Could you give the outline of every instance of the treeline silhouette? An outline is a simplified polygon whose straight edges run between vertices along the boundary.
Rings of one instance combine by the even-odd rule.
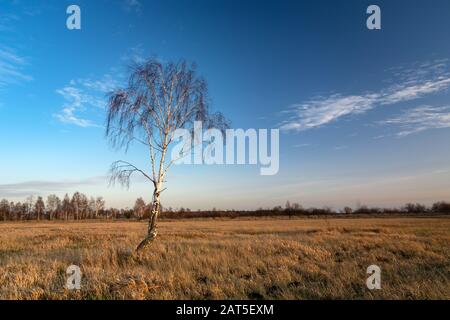
[[[120,209],[114,208],[106,208],[105,201],[102,197],[88,197],[82,193],[76,191],[71,197],[67,194],[61,199],[53,194],[48,196],[45,200],[42,196],[35,197],[31,196],[22,202],[11,202],[5,199],[0,201],[0,221],[37,220],[75,220],[98,219],[131,219],[138,220],[147,219],[151,212],[151,204],[147,204],[141,197],[137,199],[133,208]],[[180,208],[176,209],[161,207],[161,219],[215,218],[259,217],[272,216],[288,216],[289,218],[297,216],[320,216],[381,215],[445,215],[450,214],[450,202],[440,201],[428,207],[418,203],[409,203],[400,208],[380,208],[361,205],[354,209],[348,207],[338,210],[330,208],[304,208],[298,203],[291,204],[288,200],[284,207],[278,206],[271,208],[262,208],[255,210],[218,210],[214,208],[210,210],[192,210],[188,208]]]

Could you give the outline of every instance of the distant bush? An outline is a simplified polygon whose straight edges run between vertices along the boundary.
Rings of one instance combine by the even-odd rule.
[[[353,213],[353,209],[349,207],[345,207],[343,210],[343,213],[347,214],[351,214]]]
[[[363,205],[356,209],[353,213],[358,214],[376,214],[383,213],[383,210],[379,208],[370,208],[366,206]]]
[[[433,204],[431,211],[435,213],[450,213],[450,203],[441,201],[443,202],[438,202]]]
[[[427,212],[427,210],[426,206],[418,203],[414,204],[413,203],[409,203],[404,206],[403,211],[404,211],[408,213],[423,213]]]
[[[321,209],[317,208],[309,208],[308,210],[308,214],[315,215],[328,215],[334,213],[336,212],[332,212],[330,208],[323,208]]]

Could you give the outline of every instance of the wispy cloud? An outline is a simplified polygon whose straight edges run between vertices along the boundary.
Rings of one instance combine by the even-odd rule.
[[[120,84],[113,76],[109,74],[105,74],[101,79],[81,79],[71,82],[74,84],[80,84],[87,89],[89,89],[100,92],[105,94],[110,92]]]
[[[401,129],[397,134],[398,137],[403,137],[426,130],[433,129],[450,128],[450,106],[442,106],[438,107],[430,106],[422,106],[407,110],[400,115],[378,123],[380,124],[397,126]]]
[[[104,183],[106,184],[107,178],[103,176],[98,176],[84,179],[76,180],[70,180],[55,182],[57,181],[29,181],[17,183],[9,184],[0,184],[0,197],[23,197],[31,195],[39,195],[46,194],[54,192],[63,192],[71,190],[75,188],[79,188],[91,185],[96,185]]]
[[[83,128],[92,127],[101,127],[91,120],[85,118],[92,108],[102,109],[106,104],[105,95],[119,85],[119,83],[111,74],[107,74],[98,79],[93,79],[89,78],[85,79],[79,79],[70,81],[69,85],[56,91],[59,94],[63,97],[65,101],[61,110],[53,116],[62,123],[75,125]]]
[[[14,29],[14,27],[13,26],[16,21],[20,20],[19,16],[18,16],[14,14],[1,14],[0,12],[0,31],[4,32],[7,31],[13,31]]]
[[[13,49],[4,47],[0,47],[0,88],[10,84],[19,83],[25,81],[29,81],[33,79],[31,76],[26,74],[23,70],[27,62],[25,58],[17,54]]]
[[[131,63],[141,63],[145,61],[145,53],[142,45],[140,44],[139,44],[127,50],[127,53],[121,57],[121,60],[128,64]]]
[[[297,148],[302,148],[309,147],[312,145],[308,143],[303,143],[301,144],[297,144],[293,146]]]
[[[338,145],[340,146],[335,146],[333,149],[337,151],[342,150],[348,149],[348,146],[342,145]]]
[[[362,113],[372,108],[378,97],[377,95],[345,96],[336,94],[328,97],[319,97],[301,104],[291,106],[290,111],[294,115],[289,119],[281,124],[281,129],[286,130],[305,130],[318,127],[329,123],[338,118],[351,114],[355,114]]]
[[[425,82],[403,87],[401,86],[392,88],[388,91],[392,92],[381,96],[380,103],[385,105],[398,103],[399,102],[411,100],[419,98],[425,95],[441,91],[448,88],[450,84],[450,78],[440,78],[432,80],[425,81]]]
[[[82,118],[76,114],[85,110],[87,105],[97,105],[98,101],[93,97],[89,95],[85,94],[79,89],[73,86],[69,86],[62,89],[57,90],[57,92],[64,97],[65,101],[62,110],[54,115],[54,117],[63,123],[76,125],[84,128],[89,127],[94,127],[98,125],[89,120]]]
[[[287,119],[280,124],[281,129],[287,131],[301,131],[319,127],[330,123],[345,116],[361,114],[376,107],[381,106],[392,105],[401,102],[409,101],[423,97],[429,94],[440,92],[450,87],[450,74],[447,60],[440,60],[423,64],[414,67],[414,70],[408,69],[397,69],[394,74],[397,84],[392,84],[377,92],[354,95],[334,94],[327,96],[320,96],[302,103],[292,105],[289,109],[284,112],[291,116]]]
[[[123,2],[123,6],[125,10],[129,12],[134,11],[132,12],[140,13],[142,9],[142,5],[140,1],[138,0],[124,0]]]

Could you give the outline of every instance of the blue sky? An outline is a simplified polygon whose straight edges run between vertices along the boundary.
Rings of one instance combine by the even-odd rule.
[[[130,207],[139,195],[150,200],[152,188],[138,178],[128,191],[118,187],[108,187],[106,176],[109,166],[114,160],[126,159],[148,169],[147,151],[135,145],[127,154],[111,149],[104,136],[105,93],[126,81],[126,64],[156,54],[163,62],[183,58],[197,63],[199,72],[208,82],[212,107],[222,112],[231,120],[233,128],[280,128],[280,172],[274,176],[260,176],[258,166],[177,166],[171,170],[163,200],[165,206],[200,208],[245,208],[269,207],[289,201],[309,206],[355,206],[359,204],[395,206],[411,201],[429,203],[439,200],[450,200],[450,43],[447,39],[450,29],[450,2],[434,0],[432,6],[425,1],[147,1],[140,0],[92,1],[0,1],[0,133],[3,138],[0,142],[0,198],[22,200],[28,195],[64,194],[78,190],[94,196],[103,195],[111,206]],[[66,27],[66,9],[72,3],[81,7],[82,29],[69,31]],[[372,3],[381,7],[382,30],[368,30],[366,9]]]

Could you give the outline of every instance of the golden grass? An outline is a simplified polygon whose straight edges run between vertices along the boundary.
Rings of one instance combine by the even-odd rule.
[[[159,237],[153,246],[153,251],[140,256],[130,253],[144,236],[147,224],[135,222],[46,222],[0,223],[0,299],[260,299],[450,299],[450,218],[368,218],[363,219],[277,219],[164,221],[159,224]],[[79,265],[83,273],[80,292],[64,289],[67,267],[72,264]],[[366,268],[373,263],[382,268],[382,289],[371,291],[366,288]]]

